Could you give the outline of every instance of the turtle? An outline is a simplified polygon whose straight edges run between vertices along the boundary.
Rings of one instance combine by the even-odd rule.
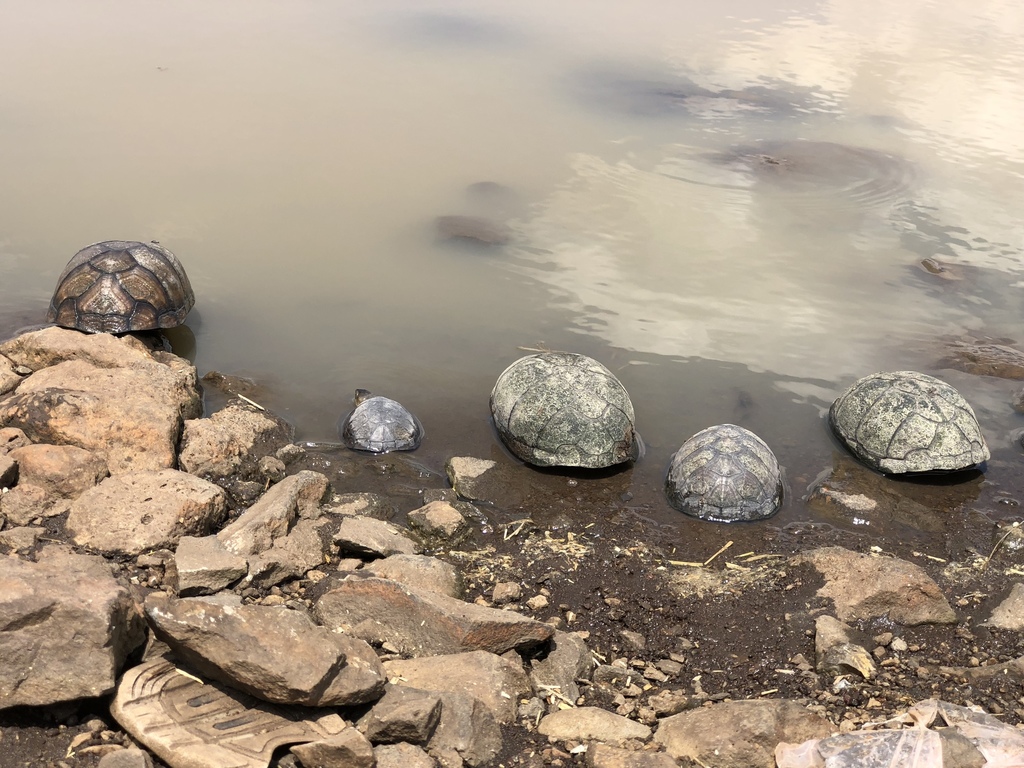
[[[356,389],[354,399],[354,408],[339,421],[338,429],[342,440],[349,448],[376,453],[414,450],[420,445],[423,435],[422,425],[416,417],[397,401],[381,396],[373,396],[367,389]]]
[[[775,455],[764,441],[751,431],[733,424],[720,424],[703,429],[685,441],[672,457],[666,479],[666,494],[672,506],[680,511],[701,519],[721,522],[752,521],[768,518],[779,509],[783,494],[783,482],[781,470]]]
[[[868,466],[887,474],[950,472],[970,469],[988,460],[990,454],[973,409],[954,387],[932,376],[914,371],[877,372],[858,380],[834,401],[828,413],[828,422],[833,432],[851,453]]]
[[[194,294],[186,273],[178,259],[171,251],[156,243],[114,240],[92,244],[77,252],[68,263],[60,277],[48,310],[47,321],[65,327],[92,333],[120,333],[171,328],[181,324],[195,303]]]
[[[635,429],[634,409],[625,388],[605,366],[590,357],[577,353],[547,351],[517,359],[500,374],[491,392],[490,405],[493,420],[502,441],[515,456],[532,465],[592,468],[605,468],[636,459],[642,445]]]

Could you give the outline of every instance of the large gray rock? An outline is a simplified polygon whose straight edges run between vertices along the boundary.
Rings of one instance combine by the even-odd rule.
[[[548,654],[542,659],[536,659],[531,662],[530,677],[540,696],[574,704],[581,694],[577,680],[590,678],[595,664],[593,657],[582,638],[575,634],[557,631],[553,635]]]
[[[397,527],[385,521],[367,517],[344,516],[338,529],[334,536],[334,542],[342,556],[351,555],[362,557],[385,557],[398,554],[410,555],[419,553],[421,549],[419,544]]]
[[[142,472],[112,476],[84,493],[72,503],[66,527],[75,544],[106,552],[137,554],[156,548],[174,548],[182,535],[201,536],[207,534],[222,522],[227,512],[225,493],[213,483],[170,468],[158,471]]]
[[[373,643],[389,642],[405,654],[416,656],[448,654],[474,650],[484,650],[499,654],[512,650],[532,649],[546,642],[554,632],[550,626],[514,613],[467,603],[436,593],[415,590],[392,581],[376,578],[349,578],[321,596],[314,606],[314,615],[320,623],[332,629],[340,629]]]
[[[48,493],[64,499],[73,499],[95,486],[109,474],[106,461],[96,453],[74,446],[59,446],[43,444],[33,444],[13,450],[7,455],[19,464],[19,481],[38,486]]]
[[[918,566],[896,558],[864,555],[839,547],[828,547],[814,550],[790,559],[792,565],[809,564],[825,578],[825,585],[817,592],[818,596],[833,599],[837,616],[841,621],[848,622],[885,617],[897,623],[909,626],[930,623],[948,624],[957,622],[956,614],[946,600],[937,584]]]
[[[245,558],[230,552],[215,535],[201,537],[182,536],[174,555],[173,586],[179,596],[186,597],[213,594],[227,587],[248,574],[248,564]]]
[[[412,554],[396,554],[374,561],[364,566],[361,572],[407,585],[419,591],[426,590],[456,598],[461,598],[463,591],[462,582],[455,568],[449,563],[429,556]]]
[[[218,538],[227,549],[239,555],[246,556],[259,554],[271,548],[276,540],[286,536],[298,518],[316,519],[320,514],[319,506],[328,489],[328,481],[325,475],[310,471],[302,471],[283,480],[268,490],[260,500],[217,534]]]
[[[396,685],[389,685],[383,697],[359,721],[357,725],[367,738],[375,744],[386,744],[403,742],[413,744],[426,744],[433,735],[441,716],[441,698],[437,693]]]
[[[16,364],[36,371],[70,360],[81,360],[101,368],[118,368],[151,361],[154,357],[142,341],[131,335],[117,336],[102,333],[92,334],[56,327],[49,327],[22,334],[0,344],[0,353]]]
[[[0,557],[0,701],[0,709],[22,705],[39,706],[107,694],[113,690],[117,676],[128,654],[144,640],[144,625],[127,590],[114,580],[110,567],[102,558],[45,549],[38,563]]]
[[[597,707],[580,707],[561,710],[545,716],[538,725],[538,732],[556,741],[575,741],[579,742],[596,741],[616,745],[635,739],[645,741],[651,737],[651,729],[643,724]]]
[[[439,756],[455,751],[470,768],[489,765],[501,750],[502,746],[501,730],[488,708],[476,697],[465,694],[449,692],[438,692],[442,702],[441,718],[427,747],[428,753]]]
[[[276,750],[286,745],[328,740],[349,728],[344,720],[333,710],[277,706],[266,703],[214,681],[204,682],[181,674],[174,664],[163,658],[155,658],[125,672],[117,687],[110,712],[123,728],[172,768],[266,768]]]
[[[810,712],[798,703],[784,700],[745,700],[717,704],[712,707],[687,711],[661,720],[654,741],[664,746],[667,753],[678,760],[687,759],[714,768],[775,768],[775,747],[781,742],[798,743],[811,739],[828,737],[833,727],[826,719]]]
[[[470,694],[484,703],[499,723],[506,724],[515,722],[519,698],[533,696],[532,687],[521,666],[504,657],[483,651],[410,659],[397,659],[383,663],[388,679],[399,680],[402,686],[433,691],[445,691]]]
[[[283,420],[270,413],[240,402],[233,402],[208,418],[188,420],[184,423],[179,460],[182,469],[226,488],[239,503],[245,504],[254,501],[248,492],[250,488],[263,489],[266,479],[260,460],[273,455],[281,448],[291,442],[294,436],[294,428]]]
[[[383,694],[385,680],[384,672],[373,650],[364,643],[316,625],[304,614],[284,608],[253,605],[232,606],[201,598],[173,599],[153,594],[146,601],[146,614],[158,635],[191,667],[201,674],[267,701],[308,706],[348,706],[375,700]]]
[[[0,426],[19,427],[33,442],[78,446],[104,457],[111,474],[169,468],[176,465],[178,444],[183,420],[201,413],[195,370],[187,361],[170,355],[131,362],[130,367],[101,368],[83,360],[69,360],[38,371],[24,381],[13,394],[0,401]]]
[[[312,742],[295,746],[290,749],[304,768],[374,768],[376,762],[373,747],[367,738],[353,728],[347,728],[336,735],[322,741]]]

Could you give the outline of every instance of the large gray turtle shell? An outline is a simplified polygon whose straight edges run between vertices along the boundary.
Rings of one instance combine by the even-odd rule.
[[[490,397],[491,412],[500,437],[508,448],[520,459],[534,465],[604,468],[635,459],[640,448],[634,425],[634,410],[626,390],[614,375],[596,360],[580,354],[560,352],[546,352],[521,358],[508,367],[498,378]]]
[[[708,427],[689,438],[672,457],[666,481],[666,492],[670,502],[676,509],[702,519],[724,522],[760,520],[772,516],[780,506],[783,490],[782,474],[777,459],[767,444],[752,432],[736,425],[725,424]]]
[[[829,424],[836,435],[857,458],[872,467],[886,473],[949,471],[968,469],[987,460],[990,454],[973,410],[956,389],[939,379],[913,370],[872,374],[857,381],[833,402],[829,412]]]
[[[132,241],[107,241],[84,247],[68,263],[60,277],[48,311],[47,320],[62,326],[93,333],[120,333],[173,327],[181,324],[194,304],[194,293],[180,261],[171,251],[157,244]]]
[[[338,424],[343,442],[350,448],[377,453],[384,453],[392,451],[408,451],[416,449],[421,442],[423,430],[419,420],[397,401],[381,396],[374,396],[363,400]]]

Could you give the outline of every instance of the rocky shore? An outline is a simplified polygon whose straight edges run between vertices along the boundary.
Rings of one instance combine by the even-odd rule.
[[[587,765],[591,768],[821,766],[825,756],[893,732],[929,743],[946,766],[1018,765],[1024,761],[1024,539],[1019,526],[938,522],[950,542],[943,553],[919,552],[911,541],[895,541],[889,551],[811,524],[792,536],[754,525],[722,528],[722,546],[704,553],[648,534],[641,519],[611,514],[600,525],[562,514],[582,479],[453,452],[442,476],[408,456],[375,457],[332,446],[296,444],[291,426],[256,404],[245,382],[221,374],[204,378],[227,404],[206,418],[198,372],[189,362],[133,338],[46,328],[0,343],[0,766],[209,767],[393,768]],[[927,488],[894,490],[848,460],[840,460],[811,491],[806,502],[824,517],[870,514],[891,524],[932,520]]]

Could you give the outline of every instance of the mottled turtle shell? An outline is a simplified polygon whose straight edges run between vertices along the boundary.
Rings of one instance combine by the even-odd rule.
[[[760,520],[772,516],[780,506],[783,490],[782,474],[777,459],[766,443],[747,429],[732,424],[722,424],[707,428],[690,437],[672,457],[666,480],[666,493],[672,506],[685,513],[702,519],[723,522]]]
[[[339,432],[344,443],[353,449],[378,453],[415,450],[420,444],[423,433],[422,426],[417,418],[397,401],[381,396],[373,396],[366,390],[356,390],[354,409],[339,422]]]
[[[973,410],[956,389],[939,379],[913,370],[872,374],[857,381],[833,402],[829,412],[829,424],[834,433],[858,459],[875,469],[890,474],[962,470],[970,468],[987,460],[990,454]]]
[[[47,320],[62,326],[92,333],[120,333],[173,327],[181,324],[194,304],[194,294],[180,261],[170,251],[157,244],[131,241],[107,241],[88,246],[77,253],[69,262],[60,277],[48,311]]]
[[[490,397],[492,417],[502,441],[520,459],[533,465],[603,468],[636,459],[640,444],[634,426],[634,410],[627,392],[615,376],[600,363],[584,355],[564,352],[546,352],[518,359],[499,376]]]

